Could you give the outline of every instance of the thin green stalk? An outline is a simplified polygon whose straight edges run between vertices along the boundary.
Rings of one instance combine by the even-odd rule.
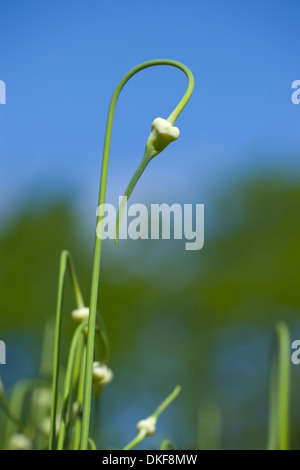
[[[71,404],[71,399],[72,381],[74,370],[74,366],[77,350],[81,343],[80,342],[82,337],[83,331],[87,326],[87,321],[78,326],[73,336],[73,337],[70,349],[68,363],[65,378],[65,382],[63,400],[63,406],[60,424],[59,430],[59,434],[57,448],[58,450],[62,450],[64,445],[64,441],[66,433],[66,430],[70,420]]]
[[[81,376],[84,374],[85,362],[83,362],[83,358],[85,361],[86,340],[86,336],[83,332],[79,340],[77,347],[73,365],[71,386],[68,400],[68,404],[66,410],[66,417],[65,421],[66,425],[66,430],[65,443],[69,444],[68,443],[73,440],[73,436],[70,436],[68,432],[70,430],[70,426],[72,418],[73,410],[73,405],[77,400],[78,393],[78,389],[80,385]]]
[[[79,340],[79,344],[77,346],[74,362],[72,377],[72,383],[71,387],[73,391],[74,390],[77,389],[80,375],[81,373],[81,369],[82,363],[81,365],[82,359],[82,355],[85,348],[85,336],[86,335],[82,334]]]
[[[77,403],[80,412],[75,420],[74,432],[73,441],[73,449],[77,451],[80,447],[81,432],[82,422],[82,409],[84,389],[85,372],[86,360],[86,347],[85,345],[83,353],[81,356],[82,363],[80,367],[80,375],[78,384],[77,399]],[[96,325],[96,345],[97,353],[94,354],[99,357],[99,361],[103,364],[105,364],[108,358],[109,352],[109,345],[103,322],[99,314],[97,317],[97,322],[99,322],[101,326]],[[97,418],[99,414],[100,396],[97,394],[95,398],[94,422],[93,429],[91,435],[95,438],[97,434]]]
[[[40,364],[40,376],[50,381],[52,379],[53,365],[53,340],[55,328],[55,322],[52,317],[48,319],[45,325],[42,346],[42,350]]]
[[[117,243],[119,232],[120,226],[123,216],[124,212],[127,202],[133,191],[136,185],[142,174],[151,160],[151,158],[146,151],[138,167],[129,183],[121,200],[120,205],[117,216],[116,223],[115,239],[115,243]]]
[[[86,360],[86,348],[85,346],[83,352],[82,357],[81,368],[78,386],[77,393],[78,414],[77,415],[75,420],[74,433],[73,450],[79,450],[80,446],[81,430],[82,409],[84,389],[85,370]]]
[[[278,380],[277,373],[277,365],[273,358],[271,364],[271,376],[270,395],[269,418],[268,440],[267,449],[270,450],[278,450],[278,444],[277,446],[278,440],[278,388],[277,384]]]
[[[97,450],[96,444],[95,443],[92,438],[89,438],[88,441],[89,446],[90,450]]]
[[[279,450],[288,450],[289,446],[289,416],[290,394],[290,370],[291,366],[290,353],[290,336],[288,326],[282,322],[277,325],[277,332],[280,344],[278,365],[279,379],[279,446]]]
[[[183,71],[186,75],[188,79],[188,88],[181,101],[170,115],[168,120],[172,125],[187,103],[192,93],[194,85],[194,81],[193,76],[189,69],[180,63],[175,61],[161,59],[163,60],[155,60],[143,63],[134,68],[126,74],[117,86],[113,95],[110,105],[108,115],[104,145],[101,176],[99,198],[99,206],[105,204],[107,177],[110,147],[114,114],[117,100],[121,91],[129,79],[137,73],[142,70],[152,66],[165,65],[176,67]],[[85,385],[81,446],[81,450],[87,450],[88,446],[91,407],[92,389],[92,371],[94,356],[95,330],[100,268],[101,252],[102,241],[101,237],[96,236],[95,242],[91,289],[89,319],[87,347],[87,355]],[[97,228],[99,224],[100,235],[102,234],[103,222],[103,215],[97,216]]]
[[[142,429],[133,440],[128,443],[124,448],[123,450],[130,450],[134,448],[136,446],[146,437],[147,433],[148,432],[144,429]]]
[[[271,386],[270,409],[268,448],[270,450],[289,450],[289,417],[290,395],[290,371],[291,367],[290,358],[290,336],[288,326],[283,322],[278,322],[275,327],[278,345],[278,351],[273,353],[271,372]]]
[[[172,443],[168,440],[164,440],[161,445],[160,448],[160,450],[175,450],[175,448]]]
[[[106,362],[108,358],[110,349],[108,339],[106,333],[100,328],[96,325],[96,332],[100,341],[98,343],[99,354],[101,357],[101,362]],[[101,347],[102,345],[102,349]],[[101,353],[102,351],[102,355]]]
[[[60,261],[58,290],[56,316],[54,351],[52,397],[52,402],[50,422],[49,450],[53,450],[55,445],[56,427],[57,400],[58,394],[58,384],[60,360],[61,327],[62,321],[62,313],[64,290],[65,277],[67,269],[69,273],[71,280],[76,301],[77,308],[81,308],[84,307],[84,303],[71,256],[68,251],[64,250],[61,254]]]
[[[157,408],[155,411],[151,416],[157,419],[164,410],[175,400],[181,391],[181,386],[177,385],[174,389],[166,398]]]

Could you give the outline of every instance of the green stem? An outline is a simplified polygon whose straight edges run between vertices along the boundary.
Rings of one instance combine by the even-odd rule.
[[[90,450],[97,450],[96,444],[95,443],[92,438],[89,438],[88,441],[88,443]]]
[[[140,443],[146,436],[147,433],[145,429],[142,429],[133,440],[128,443],[124,448],[123,450],[130,450]]]
[[[110,349],[109,348],[109,343],[107,337],[107,336],[104,330],[100,328],[96,325],[96,332],[98,335],[99,340],[98,343],[99,354],[101,357],[101,362],[106,362],[108,358]]]
[[[288,450],[289,446],[289,416],[290,394],[290,336],[288,326],[283,322],[278,322],[276,325],[276,333],[278,345],[278,352],[274,351],[273,355],[271,373],[271,396],[268,448],[270,450]]]
[[[74,436],[73,449],[75,450],[79,450],[80,446],[81,428],[82,408],[84,388],[85,371],[86,357],[86,347],[84,347],[82,358],[81,368],[79,380],[77,393],[78,415],[76,416],[75,425]]]
[[[278,390],[277,383],[278,379],[277,374],[277,365],[272,358],[271,369],[271,374],[270,397],[269,422],[268,436],[268,440],[267,449],[270,450],[278,450],[278,431],[277,427],[278,423]]]
[[[174,389],[166,398],[157,408],[155,411],[151,416],[155,417],[157,419],[160,415],[176,398],[179,394],[181,390],[181,386],[177,385]]]
[[[65,381],[63,401],[63,406],[60,424],[58,442],[57,449],[62,451],[66,433],[67,425],[69,424],[71,408],[71,399],[72,379],[74,371],[74,367],[75,359],[78,348],[81,344],[82,335],[83,331],[87,326],[87,321],[78,326],[73,336],[73,337],[70,349],[68,363],[66,372]]]
[[[134,189],[138,181],[151,159],[151,157],[145,152],[144,156],[141,161],[138,167],[130,181],[121,200],[117,216],[116,223],[115,243],[117,244],[118,237],[119,233],[119,230],[123,216],[124,211],[128,200]]]
[[[155,60],[143,63],[129,71],[118,84],[113,95],[110,105],[108,115],[104,145],[101,176],[99,198],[99,202],[98,206],[105,204],[107,177],[110,147],[114,114],[117,100],[121,91],[129,79],[137,73],[142,70],[152,66],[165,65],[172,66],[178,68],[184,72],[188,79],[188,86],[185,94],[180,102],[168,118],[169,122],[173,124],[187,103],[192,93],[194,85],[194,80],[191,71],[184,65],[176,61],[163,59],[161,60]],[[91,290],[88,334],[87,347],[87,355],[85,385],[81,446],[81,450],[87,450],[88,445],[91,406],[92,390],[92,371],[94,355],[95,331],[96,316],[98,293],[102,239],[96,236],[95,243]],[[102,234],[103,222],[103,216],[97,216],[97,227],[99,223],[100,234]]]
[[[61,330],[63,301],[65,277],[67,269],[68,269],[72,284],[76,301],[77,308],[81,308],[84,307],[84,303],[74,267],[70,253],[65,250],[61,253],[60,261],[58,290],[56,316],[54,352],[53,371],[52,402],[50,424],[49,451],[54,449],[56,430],[56,417],[57,407],[58,385],[60,357]]]
[[[161,445],[160,448],[160,450],[167,450],[167,449],[171,450],[175,450],[175,448],[172,443],[168,440],[164,440]]]
[[[278,392],[279,396],[279,450],[288,450],[289,446],[289,412],[290,390],[290,368],[291,364],[290,359],[290,337],[288,328],[286,324],[280,321],[277,326],[277,332],[279,343],[279,356],[278,360],[279,386]]]

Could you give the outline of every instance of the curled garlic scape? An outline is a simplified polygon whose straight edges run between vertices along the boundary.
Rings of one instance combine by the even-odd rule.
[[[167,119],[172,129],[176,120],[186,105],[190,98],[194,87],[194,80],[192,72],[184,65],[177,61],[166,59],[158,59],[142,63],[130,70],[120,81],[114,91],[109,108],[104,143],[100,187],[98,205],[102,207],[105,204],[109,157],[113,123],[115,110],[118,98],[122,90],[128,81],[135,75],[141,71],[150,67],[157,66],[172,66],[182,71],[186,76],[188,80],[188,84],[185,93],[180,101]],[[84,393],[83,396],[83,408],[81,441],[80,450],[88,450],[89,441],[90,413],[91,408],[93,377],[93,368],[95,336],[98,294],[102,245],[102,238],[96,235],[91,286],[90,306],[88,323],[87,350]],[[128,199],[134,188],[139,178],[152,158],[163,150],[167,145],[178,137],[179,133],[174,129],[168,131],[168,126],[162,126],[160,121],[156,121],[148,139],[143,159],[132,178],[125,192],[124,196]],[[116,232],[115,241],[117,241],[122,214],[120,209],[116,223]],[[103,214],[97,214],[97,225],[103,222]],[[55,415],[55,408],[52,414]]]
[[[178,139],[180,133],[178,128],[174,126],[175,121],[187,103],[193,91],[194,85],[194,79],[190,70],[184,65],[174,61],[162,61],[162,63],[175,66],[183,71],[186,75],[188,79],[188,86],[185,94],[180,102],[168,118],[164,119],[159,117],[154,120],[151,127],[151,132],[146,144],[144,155],[141,162],[129,183],[120,204],[119,211],[117,216],[115,238],[115,244],[117,242],[120,226],[124,211],[125,206],[133,190],[146,167],[153,157],[154,157],[164,150],[170,143]]]

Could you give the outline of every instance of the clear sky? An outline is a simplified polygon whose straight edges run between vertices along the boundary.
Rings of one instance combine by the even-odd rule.
[[[0,210],[3,218],[23,205],[28,195],[73,193],[77,204],[90,207],[93,212],[96,207],[103,142],[108,105],[116,84],[128,70],[143,61],[158,58],[169,58],[181,61],[193,71],[195,78],[195,90],[191,100],[176,123],[181,131],[180,139],[153,161],[144,176],[144,182],[137,187],[134,198],[140,202],[146,197],[167,202],[182,199],[189,203],[190,194],[196,191],[199,202],[205,202],[232,178],[248,172],[288,168],[294,173],[299,172],[300,126],[300,105],[296,106],[291,103],[291,83],[300,78],[299,56],[300,34],[300,2],[296,0],[251,1],[231,0],[142,1],[50,0],[0,0],[0,79],[5,81],[7,89],[7,104],[0,106]],[[140,72],[123,91],[117,107],[111,151],[108,187],[108,198],[112,202],[123,192],[142,155],[152,120],[158,116],[167,118],[185,91],[186,78],[177,70],[167,66]]]

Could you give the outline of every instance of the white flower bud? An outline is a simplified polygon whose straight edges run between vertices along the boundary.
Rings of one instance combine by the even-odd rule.
[[[137,424],[136,429],[138,433],[142,431],[144,431],[146,432],[145,436],[148,437],[152,436],[155,433],[156,429],[156,418],[152,416],[151,416],[146,419],[142,420],[140,420]]]
[[[32,450],[32,443],[30,439],[26,436],[23,434],[19,433],[11,436],[9,443],[9,448],[12,450]]]
[[[83,307],[73,310],[71,314],[74,321],[79,324],[88,320],[89,316],[89,307]]]
[[[51,408],[52,400],[52,393],[51,389],[47,388],[39,388],[35,389],[32,395],[32,401],[34,406],[37,407],[37,406],[41,408],[46,410]]]
[[[111,382],[113,378],[113,371],[104,364],[99,363],[101,362],[94,362],[93,365],[93,381],[95,386],[97,387],[106,385]]]
[[[99,395],[101,391],[102,387],[108,384],[112,381],[113,377],[113,373],[111,369],[106,366],[105,364],[101,364],[100,362],[94,362],[93,365],[93,389],[96,396],[100,396]]]
[[[180,133],[178,128],[173,126],[170,122],[165,119],[161,118],[156,118],[153,122],[151,128],[151,132],[146,145],[146,148],[153,151],[154,149],[155,155],[159,153],[163,150],[172,142],[178,139]]]

